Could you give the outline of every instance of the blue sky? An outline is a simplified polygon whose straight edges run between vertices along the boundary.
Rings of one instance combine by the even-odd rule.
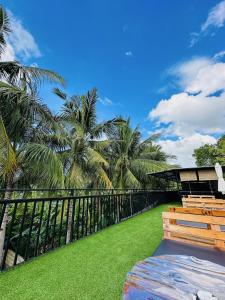
[[[174,0],[170,1],[154,0],[127,0],[45,1],[41,0],[37,1],[19,0],[21,1],[2,1],[3,5],[11,12],[16,35],[9,40],[11,47],[6,54],[10,57],[18,59],[27,64],[36,64],[40,67],[51,69],[59,73],[66,79],[67,85],[66,89],[69,94],[81,94],[93,87],[97,87],[101,100],[98,106],[99,120],[107,119],[117,115],[130,116],[133,125],[140,124],[144,138],[153,132],[161,132],[162,136],[159,142],[166,151],[178,155],[178,163],[191,166],[194,162],[191,156],[193,148],[208,142],[213,143],[223,132],[224,114],[218,116],[218,112],[225,108],[225,97],[223,93],[219,99],[207,96],[219,90],[223,90],[225,84],[221,78],[215,79],[213,74],[225,74],[223,59],[225,47],[225,30],[223,26],[225,19],[225,1],[200,0]],[[44,87],[41,93],[44,99],[53,110],[57,112],[62,102],[50,93],[50,87]],[[207,83],[212,78],[218,82],[211,89],[207,89]],[[209,117],[213,119],[218,122],[209,121]]]

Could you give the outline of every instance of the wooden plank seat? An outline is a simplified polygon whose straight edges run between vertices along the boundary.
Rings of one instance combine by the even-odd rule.
[[[215,199],[215,196],[213,195],[194,195],[190,194],[192,195],[187,195],[187,198],[193,198],[208,199]]]
[[[225,250],[225,211],[209,211],[204,209],[190,208],[170,208],[168,212],[163,212],[162,216],[163,218],[164,239],[168,239],[201,246],[213,247],[217,248],[221,250]],[[201,226],[199,226],[203,224],[205,226],[204,228]]]
[[[225,210],[225,201],[224,199],[206,198],[199,198],[183,197],[182,200],[183,207],[198,208],[212,209],[219,210]]]

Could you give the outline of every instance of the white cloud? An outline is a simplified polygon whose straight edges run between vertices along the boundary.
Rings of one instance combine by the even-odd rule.
[[[170,74],[176,77],[179,85],[184,91],[173,95],[170,98],[161,100],[157,105],[149,114],[150,119],[156,122],[157,130],[161,130],[168,138],[160,142],[166,150],[172,154],[177,154],[179,163],[183,165],[193,163],[193,149],[197,147],[202,143],[212,143],[216,141],[214,134],[225,134],[225,63],[217,61],[222,55],[217,54],[212,58],[195,58],[177,65],[170,69]]]
[[[207,143],[212,144],[216,143],[216,139],[214,137],[207,135],[203,135],[196,133],[187,137],[181,138],[174,140],[166,139],[168,140],[162,140],[158,142],[162,147],[162,148],[166,153],[171,154],[177,156],[177,160],[170,159],[170,163],[174,164],[175,163],[180,165],[184,167],[190,166],[194,166],[195,164],[195,160],[193,156],[191,155],[194,153],[194,149],[195,149],[202,146]]]
[[[180,136],[187,136],[196,132],[200,132],[203,134],[210,134],[221,133],[225,132],[224,123],[225,125],[225,93],[218,97],[206,97],[201,94],[194,96],[184,92],[178,94],[172,95],[169,99],[161,100],[158,104],[155,109],[150,112],[150,118],[157,121],[159,125],[164,124],[169,125],[168,129],[168,133],[174,134]]]
[[[198,73],[201,69],[210,65],[213,63],[211,59],[207,57],[195,57],[191,59],[191,60],[180,63],[172,67],[167,71],[168,75],[170,75],[174,76],[177,80],[178,85],[180,85],[183,89],[190,85],[190,84],[197,75]]]
[[[27,60],[31,58],[37,58],[41,56],[41,53],[37,44],[34,38],[30,32],[23,26],[22,22],[13,15],[11,11],[8,11],[9,16],[11,25],[12,31],[7,38],[8,45],[4,54],[2,58],[2,60],[6,61],[9,60],[21,59],[26,61]]]
[[[134,55],[133,54],[132,51],[128,51],[124,53],[126,54],[125,55],[130,57]]]
[[[202,32],[206,31],[211,26],[216,27],[218,28],[223,27],[225,19],[225,2],[224,0],[220,2],[210,10],[209,14],[205,22],[202,24],[201,29]]]
[[[103,98],[99,98],[99,100],[102,104],[106,106],[109,105],[113,105],[113,101],[108,98],[109,97],[105,97]]]
[[[198,32],[197,33],[195,32],[191,34],[191,38],[190,47],[194,46],[198,41],[201,36],[206,35],[211,28],[219,28],[224,26],[225,18],[225,0],[223,0],[213,7],[209,12],[208,16],[206,20],[201,26],[201,30]]]
[[[225,55],[225,51],[223,51],[225,50],[221,51],[215,54],[213,58],[216,60],[218,60],[222,59]]]

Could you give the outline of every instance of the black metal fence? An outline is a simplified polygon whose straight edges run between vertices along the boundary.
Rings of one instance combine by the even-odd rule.
[[[118,223],[128,218],[153,207],[159,204],[176,200],[178,196],[176,192],[158,192],[129,190],[122,193],[116,191],[105,193],[80,196],[70,196],[62,197],[18,199],[8,200],[0,200],[0,252],[2,242],[3,246],[2,257],[0,255],[0,268],[3,270],[8,267],[13,266],[63,245],[92,234],[111,225]]]

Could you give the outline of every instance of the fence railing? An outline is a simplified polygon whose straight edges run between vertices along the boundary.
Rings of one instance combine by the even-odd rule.
[[[13,266],[49,251],[53,249],[92,234],[111,225],[118,223],[126,219],[162,203],[168,202],[175,199],[177,196],[176,192],[162,192],[134,191],[119,193],[115,191],[113,193],[78,196],[75,196],[28,199],[0,200],[0,255],[0,266],[1,270]],[[1,243],[3,250],[1,252]]]

